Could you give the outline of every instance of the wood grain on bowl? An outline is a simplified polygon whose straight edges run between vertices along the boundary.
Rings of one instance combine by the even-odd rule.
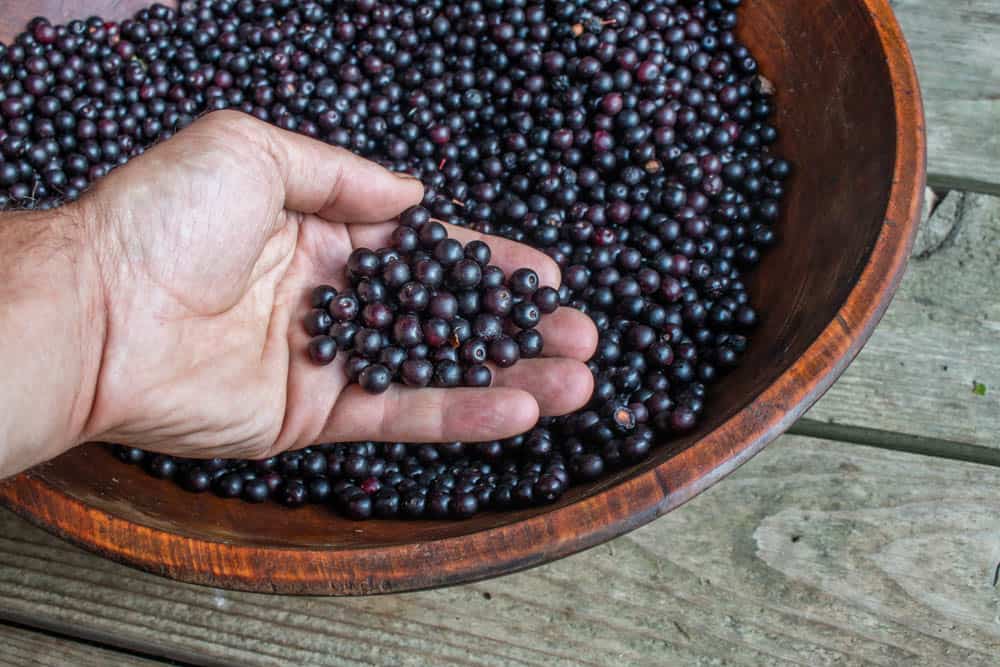
[[[767,256],[752,285],[764,315],[743,363],[709,399],[707,419],[693,435],[661,445],[648,460],[588,486],[576,488],[552,506],[504,514],[483,514],[463,522],[351,522],[317,506],[291,511],[275,506],[249,506],[208,496],[195,497],[122,464],[97,447],[84,447],[0,485],[0,500],[35,523],[110,558],[185,581],[250,590],[298,593],[349,594],[408,590],[483,578],[529,567],[578,551],[634,528],[674,508],[731,472],[784,430],[832,384],[865,343],[886,308],[899,281],[915,234],[925,179],[925,145],[921,98],[909,54],[886,0],[773,0],[751,3],[743,10],[740,34],[759,59],[762,73],[776,85],[780,151],[796,165],[779,226],[781,244]]]

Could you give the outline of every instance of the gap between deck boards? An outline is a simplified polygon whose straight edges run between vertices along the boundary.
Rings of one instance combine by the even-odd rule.
[[[79,631],[72,634],[66,633],[65,628],[57,629],[55,624],[51,624],[32,618],[23,617],[19,614],[4,611],[0,618],[0,626],[74,643],[158,663],[173,667],[197,667],[201,665],[223,663],[206,663],[192,655],[185,659],[195,660],[191,662],[166,657],[156,652],[148,652],[130,642],[124,642],[111,636],[105,637],[100,633],[90,632],[82,628],[73,628]]]
[[[818,438],[920,455],[1000,467],[1000,450],[943,439],[851,425],[826,422],[805,417],[799,420],[786,432],[790,434]]]

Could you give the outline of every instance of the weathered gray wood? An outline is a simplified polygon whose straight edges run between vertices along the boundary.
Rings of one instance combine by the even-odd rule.
[[[220,664],[546,665],[613,664],[989,665],[1000,648],[1000,626],[995,622],[1000,596],[992,584],[1000,553],[1000,531],[994,518],[1000,469],[804,438],[784,437],[726,481],[679,510],[624,538],[548,566],[500,579],[450,589],[367,599],[286,598],[228,592],[174,583],[134,571],[72,548],[4,512],[0,513],[0,613],[103,639],[140,645],[159,654]]]
[[[1000,248],[1000,197],[952,191],[940,202],[923,229],[899,291],[874,336],[845,374],[808,415],[809,419],[946,440],[1000,450]],[[975,383],[985,384],[985,395],[976,395]]]
[[[48,635],[7,625],[0,623],[0,667],[162,667],[167,663],[155,660],[150,660],[116,651],[84,644],[68,639]]]
[[[1000,4],[995,0],[893,0],[892,4],[912,50],[924,95],[928,136],[929,178],[934,185],[987,192],[1000,193],[1000,53]]]

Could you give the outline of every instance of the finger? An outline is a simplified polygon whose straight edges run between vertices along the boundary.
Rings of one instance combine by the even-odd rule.
[[[531,393],[538,404],[540,414],[544,416],[554,416],[566,414],[580,408],[588,402],[593,392],[593,377],[586,365],[578,361],[561,358],[523,360],[511,367],[497,371],[494,376],[494,387],[504,387],[523,390]]]
[[[235,132],[245,141],[262,149],[272,158],[284,186],[286,207],[303,213],[316,214],[330,222],[381,222],[396,216],[406,208],[421,202],[424,186],[412,176],[396,175],[375,163],[364,159],[346,150],[267,124],[248,115],[232,111],[220,111],[208,115],[200,122],[206,125],[218,124],[223,131]]]
[[[341,394],[318,440],[337,442],[360,440],[419,442],[483,441],[510,437],[528,430],[537,423],[540,408],[530,393],[516,388],[493,388],[417,389],[395,385],[381,395],[370,395],[356,385],[351,385]]]
[[[587,361],[594,355],[598,341],[598,332],[592,319],[575,308],[558,308],[554,313],[542,317],[536,328],[543,336],[544,344],[542,352],[543,357],[564,357],[581,361]]]
[[[554,260],[544,253],[525,244],[445,223],[449,235],[464,244],[474,240],[482,241],[490,247],[492,255],[491,262],[504,270],[508,275],[517,269],[526,267],[535,270],[539,277],[540,284],[558,288],[561,280],[561,272]]]

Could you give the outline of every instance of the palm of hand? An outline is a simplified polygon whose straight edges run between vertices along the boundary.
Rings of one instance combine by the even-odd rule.
[[[342,354],[332,368],[315,368],[302,353],[308,339],[299,325],[311,286],[324,282],[343,288],[343,268],[354,246],[384,246],[393,225],[378,224],[420,200],[421,187],[346,153],[274,129],[235,113],[214,114],[109,176],[81,205],[100,222],[98,236],[108,317],[103,363],[87,435],[181,455],[255,458],[325,439],[431,439],[465,437],[464,432],[432,412],[444,410],[442,391],[397,389],[375,400],[346,385]],[[482,390],[461,390],[466,409],[479,409],[480,424],[468,424],[470,432],[488,435],[506,420],[522,431],[534,418],[527,401],[524,390],[512,388],[486,401]],[[581,384],[579,394],[589,394],[589,374],[579,362],[572,362]],[[592,337],[587,331],[575,356],[588,355]],[[417,424],[390,424],[396,414],[407,414]]]

